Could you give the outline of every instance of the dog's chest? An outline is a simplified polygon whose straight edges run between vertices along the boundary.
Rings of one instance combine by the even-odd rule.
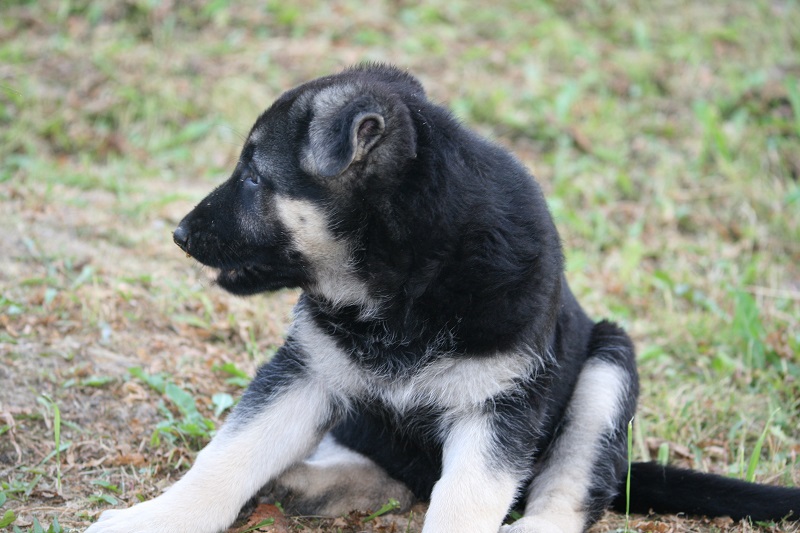
[[[531,364],[518,353],[506,353],[481,357],[457,356],[447,355],[412,373],[406,379],[378,379],[373,381],[372,394],[397,411],[402,413],[421,407],[430,407],[447,411],[455,411],[479,407],[491,399],[510,392],[521,385],[529,373]]]
[[[475,356],[454,353],[446,349],[447,342],[439,340],[427,343],[398,341],[391,335],[350,335],[343,343],[341,335],[331,334],[314,321],[305,319],[295,322],[294,328],[307,356],[310,372],[335,393],[354,400],[378,401],[397,413],[406,413],[419,408],[449,411],[481,406],[484,402],[522,385],[536,369],[538,358],[522,350]]]

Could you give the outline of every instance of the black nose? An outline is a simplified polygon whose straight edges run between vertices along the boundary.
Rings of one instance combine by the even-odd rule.
[[[183,250],[188,252],[187,248],[189,239],[189,233],[187,229],[183,225],[179,225],[175,230],[173,234],[173,239],[176,245],[177,245]]]

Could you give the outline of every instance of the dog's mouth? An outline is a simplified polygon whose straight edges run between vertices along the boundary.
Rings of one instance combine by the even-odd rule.
[[[192,258],[201,264],[216,271],[216,284],[228,292],[238,295],[249,295],[300,286],[305,274],[304,263],[299,255],[295,256],[276,246],[266,246],[253,254],[241,255],[242,251],[237,254],[219,252],[226,249],[223,243],[212,241],[213,246],[208,245],[207,239],[192,238],[182,223],[175,231],[173,237],[175,244],[183,251],[187,258]]]
[[[240,283],[253,275],[248,273],[248,269],[244,267],[229,267],[227,268],[218,268],[217,277],[217,281],[221,286],[225,287],[228,285]]]
[[[219,268],[216,279],[216,283],[225,290],[234,294],[241,295],[248,295],[269,290],[263,287],[266,285],[263,274],[259,274],[258,269],[251,267],[227,267],[225,268]]]
[[[299,280],[296,272],[290,269],[286,270],[266,265],[247,265],[243,266],[218,268],[216,283],[222,288],[230,293],[243,296],[299,286]]]

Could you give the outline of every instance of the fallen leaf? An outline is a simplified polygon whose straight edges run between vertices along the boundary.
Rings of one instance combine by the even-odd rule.
[[[255,508],[244,525],[229,529],[227,533],[242,533],[249,530],[258,524],[268,520],[272,520],[272,522],[254,530],[262,533],[289,533],[289,527],[288,522],[279,508],[274,505],[260,503]]]

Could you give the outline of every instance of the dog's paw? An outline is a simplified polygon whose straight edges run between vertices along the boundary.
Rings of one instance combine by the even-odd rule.
[[[144,502],[127,509],[119,509],[104,511],[100,516],[97,522],[93,524],[87,529],[85,533],[161,533],[185,531],[191,531],[182,524],[176,523],[176,517],[171,517],[165,512],[152,505],[153,502]]]
[[[168,500],[161,500],[162,497],[135,505],[126,509],[109,510],[102,513],[97,522],[91,525],[84,533],[217,533],[223,530],[227,524],[214,523],[213,514],[208,514],[197,509],[193,513],[185,506],[175,506]]]
[[[91,525],[86,531],[86,533],[159,533],[167,531],[163,524],[159,524],[152,520],[153,517],[148,517],[149,513],[145,513],[139,508],[146,504],[140,504],[128,509],[117,509],[104,511],[100,516],[97,522]]]
[[[531,516],[522,518],[511,524],[502,526],[498,533],[574,533],[570,530],[565,530],[560,526],[548,520],[538,517]]]
[[[261,494],[267,502],[280,502],[289,515],[307,515],[329,517],[336,517],[344,515],[354,510],[376,510],[391,499],[398,502],[397,512],[405,512],[411,505],[414,499],[411,491],[402,483],[393,479],[375,464],[365,462],[364,464],[314,466],[306,463],[300,463],[286,472],[277,480],[263,488]]]

